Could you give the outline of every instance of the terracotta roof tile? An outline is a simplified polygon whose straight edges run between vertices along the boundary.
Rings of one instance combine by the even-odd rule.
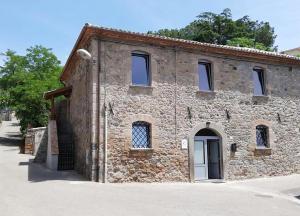
[[[282,53],[277,52],[273,52],[255,49],[254,48],[238,47],[230,46],[226,45],[222,45],[207,43],[190,40],[181,39],[177,38],[173,38],[169,37],[156,35],[144,33],[128,31],[126,30],[111,28],[104,27],[90,24],[87,24],[88,28],[89,27],[106,30],[125,33],[142,36],[149,37],[158,38],[166,40],[177,41],[191,44],[195,44],[210,47],[221,48],[230,50],[241,51],[252,53],[264,54],[264,55],[280,57],[285,58],[299,60],[300,62],[300,58],[290,55]]]
[[[271,52],[254,49],[252,48],[236,47],[225,45],[221,45],[206,43],[195,41],[168,37],[144,33],[134,32],[119,29],[109,28],[99,26],[90,24],[85,24],[74,46],[63,70],[63,72],[60,78],[63,81],[67,79],[70,75],[74,66],[78,60],[78,58],[76,55],[76,50],[80,48],[84,47],[85,43],[92,37],[97,37],[101,39],[109,39],[122,41],[148,43],[156,45],[166,46],[190,49],[198,50],[204,52],[222,55],[255,60],[265,62],[265,61],[277,63],[279,64],[294,65],[300,66],[300,58],[286,54],[275,52]]]

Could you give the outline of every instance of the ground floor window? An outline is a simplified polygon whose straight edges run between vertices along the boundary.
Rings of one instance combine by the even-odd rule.
[[[132,148],[151,148],[150,133],[151,127],[149,123],[142,121],[137,121],[132,124]]]
[[[265,148],[269,147],[268,140],[268,127],[264,125],[259,125],[257,126],[256,127],[256,144],[258,148]]]

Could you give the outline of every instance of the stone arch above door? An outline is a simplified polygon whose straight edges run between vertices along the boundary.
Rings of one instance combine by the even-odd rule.
[[[191,131],[189,135],[189,141],[191,138],[194,139],[195,134],[202,129],[206,129],[205,128],[213,130],[216,133],[220,136],[223,140],[226,139],[226,135],[224,131],[224,127],[221,125],[217,123],[209,122],[202,122],[195,126]]]

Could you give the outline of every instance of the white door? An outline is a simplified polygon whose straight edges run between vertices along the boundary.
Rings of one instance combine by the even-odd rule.
[[[207,158],[207,143],[205,139],[195,139],[194,144],[194,176],[196,181],[199,180],[201,180],[208,179]]]

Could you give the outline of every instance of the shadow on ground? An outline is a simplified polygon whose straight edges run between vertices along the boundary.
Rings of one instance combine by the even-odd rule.
[[[22,142],[21,138],[19,135],[19,139],[14,138],[0,137],[0,145],[5,146],[19,146]]]
[[[20,126],[20,124],[18,123],[11,123],[11,126],[16,127],[16,126]]]
[[[28,166],[28,181],[33,182],[39,182],[55,180],[75,181],[87,181],[86,179],[72,170],[70,171],[57,171],[46,168],[44,164],[34,163],[33,159],[28,160],[30,161],[24,162],[19,162],[19,166]]]
[[[6,132],[7,137],[10,138],[17,139],[21,139],[22,137],[20,133],[14,132]]]

